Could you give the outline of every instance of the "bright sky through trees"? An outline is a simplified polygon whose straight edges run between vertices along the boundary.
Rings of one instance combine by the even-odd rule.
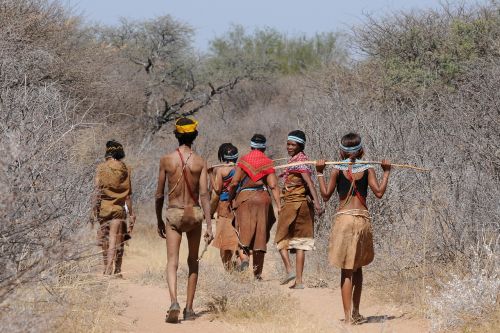
[[[316,32],[344,30],[362,21],[364,13],[379,15],[389,11],[434,7],[439,6],[439,0],[263,0],[255,0],[249,1],[239,0],[92,0],[62,0],[78,13],[82,13],[87,20],[108,24],[114,24],[122,17],[139,19],[150,18],[161,15],[169,14],[191,25],[196,29],[195,46],[202,50],[206,50],[208,46],[208,41],[226,32],[232,24],[240,24],[251,30],[255,28],[269,26],[292,35],[300,33],[311,35]]]

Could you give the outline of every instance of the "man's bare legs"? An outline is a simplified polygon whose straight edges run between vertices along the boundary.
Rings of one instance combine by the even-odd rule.
[[[179,261],[179,252],[182,236],[180,233],[167,226],[166,231],[167,253],[167,281],[171,302],[172,303],[178,303],[177,296],[177,272]],[[189,272],[188,278],[187,295],[186,308],[190,310],[192,309],[198,276],[198,255],[201,236],[201,224],[200,227],[186,233],[188,244],[188,256],[187,260]]]
[[[201,223],[200,226],[191,231],[187,232],[186,234],[188,242],[188,257],[187,261],[188,265],[188,276],[187,295],[186,308],[188,311],[193,309],[193,302],[197,284],[199,264],[198,259],[199,248],[202,230]]]
[[[168,226],[166,228],[167,261],[167,281],[170,297],[171,303],[178,303],[177,298],[177,272],[179,260],[179,252],[182,236],[182,235]]]
[[[122,225],[123,221],[119,219],[114,219],[109,222],[110,223],[109,228],[109,242],[106,259],[107,262],[104,274],[111,275],[113,271],[113,264],[115,263],[115,259],[117,255],[118,246],[122,246],[123,240]]]
[[[341,291],[343,306],[345,317],[345,323],[350,325],[351,321],[351,313],[353,290],[353,285],[352,280],[353,270],[345,269],[341,269]]]

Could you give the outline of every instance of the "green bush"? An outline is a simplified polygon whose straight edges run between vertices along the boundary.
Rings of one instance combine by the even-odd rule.
[[[385,86],[393,88],[400,91],[435,85],[443,85],[451,87],[455,87],[469,67],[477,61],[491,59],[499,56],[500,15],[496,4],[492,4],[488,6],[468,8],[462,7],[447,7],[440,10],[430,10],[421,12],[397,13],[387,18],[377,19],[369,17],[365,25],[355,30],[357,41],[361,49],[367,56],[367,60],[380,64],[385,72]]]
[[[339,46],[339,35],[330,32],[318,34],[310,38],[303,35],[291,37],[273,28],[258,29],[252,34],[247,33],[242,26],[236,25],[223,36],[216,38],[210,42],[210,56],[208,60],[209,71],[221,75],[229,73],[247,77],[253,77],[272,74],[295,74],[305,70],[316,68],[334,61],[343,61],[346,57],[346,51]]]

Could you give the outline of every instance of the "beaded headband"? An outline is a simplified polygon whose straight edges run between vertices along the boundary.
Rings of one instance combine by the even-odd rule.
[[[362,149],[362,145],[361,143],[355,146],[350,147],[342,146],[344,145],[340,144],[340,149],[345,152],[348,153],[355,153]]]
[[[238,159],[239,155],[237,152],[236,154],[232,155],[227,155],[225,154],[223,155],[224,159],[229,160],[234,160]]]

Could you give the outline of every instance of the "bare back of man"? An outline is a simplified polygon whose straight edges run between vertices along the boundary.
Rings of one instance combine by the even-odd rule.
[[[204,237],[208,243],[213,238],[212,232],[208,191],[208,179],[206,162],[198,155],[191,150],[190,144],[181,144],[177,150],[162,157],[160,163],[156,201],[156,211],[158,222],[158,232],[161,237],[166,239],[167,251],[167,280],[171,302],[172,303],[166,318],[166,322],[177,322],[180,308],[177,298],[177,271],[179,263],[179,251],[183,232],[185,232],[188,240],[188,255],[187,262],[189,270],[186,306],[184,310],[184,319],[194,319],[193,302],[198,276],[198,254],[202,230],[202,224],[204,217],[207,222],[207,230]],[[166,217],[166,223],[164,223],[162,216],[165,188],[168,180],[168,205]],[[200,200],[203,209],[199,206]]]
[[[193,198],[191,198],[189,191],[186,186],[188,182],[194,197],[199,197],[200,185],[202,171],[205,169],[206,173],[206,164],[203,158],[188,148],[183,146],[177,150],[162,157],[160,162],[164,169],[167,177],[169,193],[168,194],[168,207],[184,208],[184,206],[194,206],[198,205],[198,202],[193,202]],[[191,175],[190,179],[185,180],[183,177],[183,168]],[[202,181],[206,181],[206,174],[204,174],[205,179]],[[181,162],[181,156],[182,155],[183,159]]]

